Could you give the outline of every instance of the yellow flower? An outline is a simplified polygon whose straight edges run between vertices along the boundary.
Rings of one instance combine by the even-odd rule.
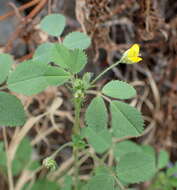
[[[138,44],[134,44],[131,48],[126,51],[125,52],[122,57],[121,60],[121,62],[131,64],[136,63],[141,61],[142,59],[143,58],[139,57],[139,53],[140,47]]]

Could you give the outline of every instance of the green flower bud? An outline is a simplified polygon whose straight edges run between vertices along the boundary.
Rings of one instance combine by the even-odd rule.
[[[52,171],[56,170],[57,166],[56,161],[50,157],[48,157],[43,160],[43,164],[47,169],[51,169]]]

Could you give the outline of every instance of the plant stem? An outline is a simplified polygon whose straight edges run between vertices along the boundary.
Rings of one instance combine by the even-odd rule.
[[[60,151],[64,149],[64,148],[68,146],[72,146],[74,144],[71,142],[67,142],[69,143],[64,144],[57,149],[50,157],[53,159],[55,159],[55,158]]]
[[[113,64],[109,67],[107,68],[96,77],[91,83],[92,84],[93,84],[107,72],[119,64],[121,61],[119,61]]]
[[[81,98],[75,98],[74,100],[75,116],[75,120],[73,130],[73,135],[80,135],[80,115],[82,100]],[[74,169],[75,182],[74,186],[74,190],[78,190],[79,174],[79,150],[77,146],[73,145],[73,149],[74,161],[75,164]]]

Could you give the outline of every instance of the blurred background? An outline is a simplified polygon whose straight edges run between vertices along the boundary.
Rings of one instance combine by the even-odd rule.
[[[88,34],[92,39],[92,45],[87,51],[89,62],[85,70],[97,74],[120,58],[121,54],[134,43],[140,44],[141,48],[141,55],[144,59],[141,63],[130,65],[120,65],[107,74],[107,76],[98,82],[98,87],[113,79],[117,79],[126,81],[134,85],[138,92],[138,96],[130,103],[138,108],[144,116],[146,127],[150,129],[146,135],[135,141],[152,145],[157,151],[163,148],[169,152],[171,162],[168,164],[173,164],[177,159],[177,0],[0,0],[0,52],[10,53],[18,63],[31,58],[37,46],[47,41],[56,41],[57,39],[49,37],[39,29],[39,21],[46,15],[52,13],[60,13],[66,16],[67,22],[67,26],[62,36],[71,31],[82,31]],[[37,120],[29,126],[28,135],[31,139],[31,144],[36,148],[37,152],[35,156],[41,159],[51,154],[58,146],[67,142],[71,139],[71,130],[73,122],[73,109],[70,101],[71,96],[65,87],[54,88],[50,87],[46,91],[35,96],[30,97],[18,96],[23,102],[28,113],[28,118],[37,118],[53,106],[57,106],[57,109],[49,115]],[[67,148],[57,158],[58,163],[68,159],[71,155],[71,149]],[[8,129],[8,137],[11,138],[18,129]],[[4,190],[7,184],[0,177],[0,187]],[[145,189],[146,184],[140,188]],[[0,134],[0,140],[2,140],[2,134]]]

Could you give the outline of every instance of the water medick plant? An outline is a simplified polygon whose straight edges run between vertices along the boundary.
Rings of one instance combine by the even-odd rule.
[[[72,141],[60,146],[58,150],[48,157],[43,160],[43,165],[53,172],[57,167],[55,159],[62,149],[68,146],[72,147],[74,162],[74,167],[73,176],[66,176],[66,182],[61,189],[73,190],[97,190],[100,188],[103,190],[128,190],[130,185],[150,180],[156,172],[156,158],[155,153],[152,147],[145,145],[139,145],[127,139],[142,136],[144,129],[144,123],[142,115],[136,108],[122,101],[136,97],[136,91],[134,87],[124,81],[116,80],[112,80],[105,84],[100,91],[95,91],[96,82],[103,77],[106,73],[119,64],[134,64],[143,60],[139,55],[140,47],[138,44],[134,44],[122,55],[121,59],[107,68],[96,77],[91,73],[85,72],[82,76],[79,74],[84,68],[87,63],[87,56],[84,50],[90,46],[91,40],[86,34],[79,32],[72,32],[67,34],[62,41],[60,37],[65,27],[65,16],[58,14],[51,14],[43,18],[40,24],[41,29],[49,35],[58,38],[59,42],[52,43],[48,42],[41,44],[36,50],[32,59],[21,63],[14,69],[11,68],[13,61],[10,55],[6,54],[0,54],[0,83],[2,84],[0,88],[0,125],[5,128],[5,126],[14,127],[22,126],[26,120],[26,116],[22,104],[18,98],[10,93],[4,92],[4,88],[12,92],[29,96],[37,94],[41,92],[50,86],[59,86],[65,84],[70,88],[73,97],[72,101],[74,109],[74,123],[72,133]],[[84,155],[92,158],[94,162],[92,171],[89,175],[89,179],[84,181],[80,180],[80,169]],[[84,117],[84,126],[81,125],[81,110],[84,106],[85,98],[91,94],[95,96],[88,105]],[[28,140],[24,140],[24,147],[30,147]],[[112,165],[108,164],[111,155],[112,161]],[[109,121],[108,112],[111,116],[111,121]]]

